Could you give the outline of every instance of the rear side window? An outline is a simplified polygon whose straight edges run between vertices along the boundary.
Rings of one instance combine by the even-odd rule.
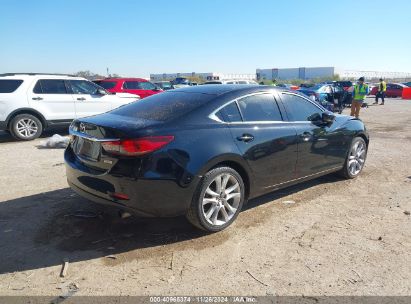
[[[41,94],[67,94],[67,91],[64,80],[56,79],[40,79],[42,80],[38,80],[33,90],[34,93]]]
[[[203,105],[216,96],[198,93],[192,93],[168,91],[163,93],[154,95],[121,107],[110,112],[112,114],[135,118],[159,121],[166,121],[175,119],[182,116]]]
[[[231,103],[227,105],[222,109],[216,113],[217,117],[222,120],[226,122],[241,122],[242,120],[242,118],[238,108],[236,102],[231,102]]]
[[[323,110],[302,97],[296,95],[283,93],[281,97],[283,102],[291,121],[311,121],[315,119],[320,114],[324,111]]]
[[[238,100],[238,104],[244,121],[282,121],[282,117],[280,111],[276,102],[273,96],[269,94],[259,94],[246,97]]]
[[[93,83],[95,83],[100,86],[107,90],[109,89],[113,89],[116,85],[116,82],[114,81],[96,81]]]
[[[11,93],[17,90],[17,89],[23,82],[23,80],[7,79],[3,79],[1,80],[0,81],[0,93]]]

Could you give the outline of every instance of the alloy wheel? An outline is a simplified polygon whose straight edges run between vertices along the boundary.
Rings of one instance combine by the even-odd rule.
[[[363,167],[365,162],[366,154],[366,147],[365,143],[361,141],[357,141],[353,146],[351,149],[347,165],[349,171],[351,175],[355,176],[359,174]]]
[[[24,138],[29,138],[33,136],[38,132],[38,128],[37,123],[33,120],[29,118],[24,118],[20,120],[19,120],[16,125],[16,130],[19,135]]]
[[[236,213],[241,200],[241,190],[240,185],[236,177],[228,173],[223,173],[216,176],[208,186],[204,194],[202,201],[202,211],[204,217],[208,223],[214,226],[220,226],[225,224],[231,220]]]

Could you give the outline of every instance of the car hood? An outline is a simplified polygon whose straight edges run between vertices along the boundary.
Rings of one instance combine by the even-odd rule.
[[[114,93],[114,95],[119,97],[122,98],[131,98],[135,100],[140,99],[140,96],[136,94],[133,94],[121,92],[118,92]]]

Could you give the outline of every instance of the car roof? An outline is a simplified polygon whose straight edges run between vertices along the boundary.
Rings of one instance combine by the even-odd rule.
[[[148,80],[142,78],[122,77],[114,77],[110,78],[107,78],[95,80],[98,81],[133,81],[148,82]]]
[[[180,88],[173,90],[173,92],[179,92],[196,93],[214,95],[220,95],[228,93],[236,92],[241,93],[241,92],[246,93],[250,93],[260,91],[270,90],[287,91],[283,88],[279,88],[271,86],[264,86],[258,85],[260,86],[246,84],[242,85],[243,84],[228,85],[230,84],[224,85],[220,85],[216,84],[216,85],[211,84],[209,85],[195,86]]]
[[[29,79],[27,78],[36,79],[62,79],[81,80],[85,80],[85,78],[79,76],[75,76],[66,74],[56,74],[36,73],[6,73],[4,74],[0,74],[0,79]]]

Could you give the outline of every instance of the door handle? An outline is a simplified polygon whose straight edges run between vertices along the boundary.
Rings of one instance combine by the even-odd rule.
[[[301,134],[300,133],[300,138],[301,136],[302,140],[307,142],[308,141],[312,138],[312,134],[309,132],[305,132]]]
[[[244,134],[241,136],[237,137],[237,140],[239,141],[248,142],[252,142],[250,141],[254,140],[254,136],[250,134]]]
[[[32,100],[39,100],[37,101],[42,100],[44,99],[41,97],[33,97]]]
[[[79,97],[81,98],[77,98],[77,100],[81,101],[85,101],[87,99],[83,97]]]

